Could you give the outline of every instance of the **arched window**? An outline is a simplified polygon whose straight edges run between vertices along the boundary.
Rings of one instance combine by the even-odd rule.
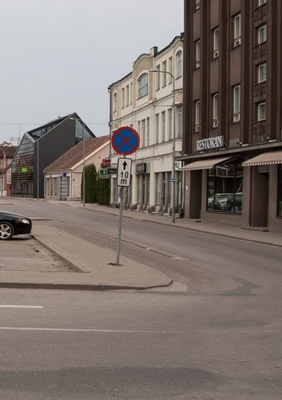
[[[176,54],[176,77],[178,78],[182,76],[183,70],[183,61],[182,52],[180,49]]]
[[[144,97],[144,96],[148,95],[148,75],[149,74],[145,73],[141,75],[138,80],[138,98]]]

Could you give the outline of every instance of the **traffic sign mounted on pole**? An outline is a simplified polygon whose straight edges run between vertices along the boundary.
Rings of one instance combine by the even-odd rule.
[[[118,159],[117,178],[117,186],[123,187],[127,187],[130,186],[131,180],[131,173],[132,159],[126,158],[120,158]]]
[[[129,127],[121,127],[119,128],[113,132],[112,139],[112,146],[113,148],[118,154],[127,155],[134,153],[139,147],[140,141],[140,139],[139,135],[133,128]]]

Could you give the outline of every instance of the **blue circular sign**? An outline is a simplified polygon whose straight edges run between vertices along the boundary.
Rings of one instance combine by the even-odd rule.
[[[113,148],[118,154],[127,155],[134,153],[139,147],[140,142],[140,138],[138,133],[133,128],[129,127],[121,127],[114,131],[112,137],[112,146]]]

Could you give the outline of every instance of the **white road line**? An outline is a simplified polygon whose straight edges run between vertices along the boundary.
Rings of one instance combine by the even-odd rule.
[[[0,305],[0,308],[13,308],[28,309],[43,309],[43,306],[31,306],[15,305]]]

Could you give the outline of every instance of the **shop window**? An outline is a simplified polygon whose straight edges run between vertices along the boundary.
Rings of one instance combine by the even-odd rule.
[[[278,216],[281,217],[282,217],[282,165],[280,165],[278,166],[279,170],[278,179],[279,179],[278,184]]]
[[[242,210],[242,194],[243,172],[241,163],[236,162],[229,164],[220,164],[216,166],[208,171],[208,190],[207,207],[208,211],[213,211],[229,213],[240,213]]]

